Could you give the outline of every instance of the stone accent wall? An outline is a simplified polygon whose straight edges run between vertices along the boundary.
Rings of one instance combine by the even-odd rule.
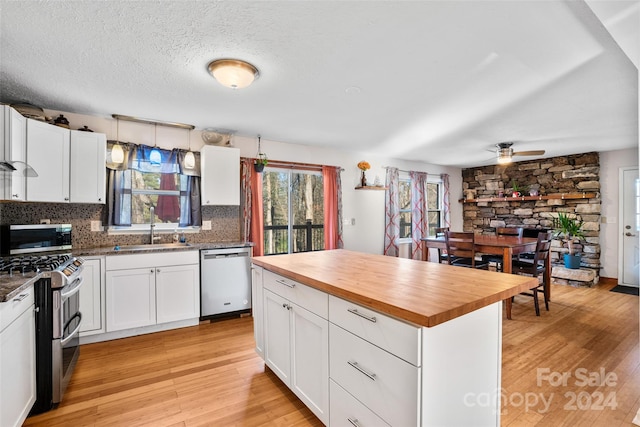
[[[600,252],[599,238],[601,207],[599,175],[600,171],[598,153],[592,152],[583,154],[512,163],[507,165],[494,165],[463,170],[463,190],[466,195],[469,189],[478,198],[498,197],[501,190],[505,196],[510,196],[513,180],[521,187],[537,188],[541,196],[556,193],[578,193],[587,192],[596,193],[596,197],[588,199],[559,199],[522,201],[516,200],[470,203],[464,203],[463,209],[464,227],[465,231],[473,231],[477,233],[494,234],[497,227],[521,226],[527,228],[553,228],[555,217],[562,212],[584,221],[583,229],[586,238],[583,245],[577,246],[582,254],[581,270],[568,270],[561,267],[562,255],[568,251],[559,240],[554,240],[552,247],[552,261],[554,265],[554,282],[580,286],[590,286],[599,282]]]

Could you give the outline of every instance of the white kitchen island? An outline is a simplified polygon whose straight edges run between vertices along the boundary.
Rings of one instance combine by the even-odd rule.
[[[252,283],[256,348],[268,367],[327,425],[352,427],[381,426],[500,426],[502,308],[501,301],[532,287],[537,279],[411,260],[339,250],[261,257],[254,257]]]

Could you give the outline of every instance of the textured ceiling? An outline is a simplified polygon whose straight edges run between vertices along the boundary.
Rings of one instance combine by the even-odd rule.
[[[424,1],[420,2],[270,1],[170,1],[136,2],[125,1],[45,2],[0,0],[0,102],[27,102],[49,109],[108,116],[112,113],[193,124],[198,128],[232,129],[238,134],[291,143],[327,146],[379,155],[446,165],[469,166],[493,162],[491,150],[497,142],[516,140],[515,151],[545,149],[546,157],[581,152],[621,149],[638,145],[638,82],[637,57],[630,53],[640,50],[638,25],[628,25],[640,21],[637,1],[618,1],[603,7],[596,1]],[[207,73],[207,63],[222,56],[244,59],[259,67],[260,77],[250,88],[234,91],[221,86]]]

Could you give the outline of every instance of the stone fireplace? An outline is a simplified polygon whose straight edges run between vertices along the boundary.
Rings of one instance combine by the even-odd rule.
[[[600,266],[600,251],[599,238],[601,207],[599,174],[600,170],[598,152],[574,155],[466,169],[462,171],[464,196],[463,205],[464,231],[486,234],[494,234],[497,227],[519,226],[528,229],[552,229],[559,211],[584,221],[583,229],[586,240],[578,247],[582,254],[581,269],[572,270],[562,267],[562,255],[568,251],[560,240],[554,240],[552,246],[553,282],[578,286],[590,286],[598,283]],[[522,194],[518,197],[511,197],[514,182]],[[537,190],[538,195],[530,195],[530,190]]]

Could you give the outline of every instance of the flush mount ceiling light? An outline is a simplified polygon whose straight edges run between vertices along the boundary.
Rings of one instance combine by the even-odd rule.
[[[242,60],[232,59],[217,59],[208,64],[208,70],[218,82],[224,86],[234,89],[240,89],[249,86],[255,79],[259,77],[259,72],[257,68],[251,64]]]

